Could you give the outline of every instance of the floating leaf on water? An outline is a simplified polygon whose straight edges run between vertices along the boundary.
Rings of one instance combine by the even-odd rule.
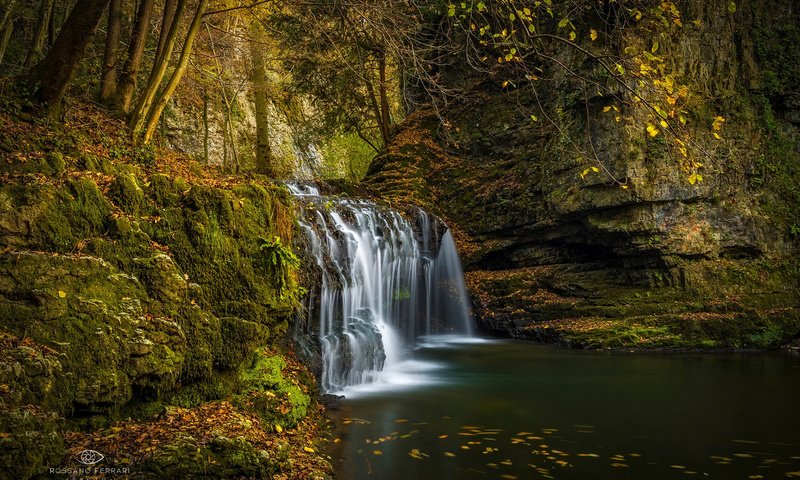
[[[397,419],[393,422],[396,423],[400,424],[402,423],[406,423],[409,421],[406,419]]]
[[[580,457],[588,457],[595,458],[599,458],[599,454],[593,453],[580,453],[576,455]]]
[[[752,455],[748,453],[735,453],[732,455],[741,458],[753,458],[753,455]]]
[[[413,458],[419,459],[423,459],[427,457],[429,457],[430,456],[422,452],[418,449],[411,449],[413,450],[409,451],[409,455]]]
[[[670,465],[670,468],[677,469],[686,469],[686,467],[681,465]]]
[[[522,437],[532,435],[534,434],[531,432],[519,432],[515,434],[517,435],[516,436]]]
[[[612,463],[611,466],[617,468],[628,468],[629,466],[629,465],[622,463],[614,462],[616,463]]]
[[[754,474],[755,475],[750,475],[749,474],[748,479],[753,479],[753,480],[757,479],[761,479],[766,478],[762,475]]]
[[[451,452],[444,452],[444,455],[448,457],[454,457],[457,455]]]
[[[448,438],[448,435],[447,434],[443,434],[438,436],[439,439],[444,439]]]
[[[382,451],[380,450],[373,450],[373,455],[379,456],[383,455]]]

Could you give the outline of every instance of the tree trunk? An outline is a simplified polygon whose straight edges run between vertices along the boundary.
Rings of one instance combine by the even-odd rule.
[[[189,63],[194,42],[200,30],[204,13],[209,0],[200,0],[194,17],[188,31],[178,63],[168,83],[149,113],[147,121],[145,125],[143,139],[144,143],[148,143],[152,136],[158,123],[159,118],[178,85]],[[179,18],[178,13],[175,18]]]
[[[178,33],[181,16],[186,4],[186,0],[178,0],[171,24],[166,35],[163,50],[160,55],[157,55],[146,87],[141,93],[135,109],[132,114],[129,123],[134,138],[138,137],[144,127],[145,122],[161,83],[166,72]],[[166,26],[162,22],[162,34]],[[164,15],[166,20],[168,12],[165,10]]]
[[[12,14],[16,5],[16,0],[10,0],[6,6],[5,6],[3,14],[0,20],[0,25],[5,26],[12,18]]]
[[[47,32],[49,25],[49,15],[53,7],[54,0],[42,0],[37,19],[33,41],[22,66],[26,69],[30,68],[39,57],[43,50],[47,36]]]
[[[379,67],[379,90],[381,115],[380,119],[381,127],[381,132],[383,137],[384,145],[388,145],[391,134],[391,120],[387,86],[386,71],[387,66],[386,61],[386,56],[384,52],[380,52],[378,57]]]
[[[14,25],[14,18],[9,17],[3,25],[0,31],[0,64],[2,64],[6,50],[12,34]]]
[[[270,176],[275,175],[272,163],[270,143],[268,102],[266,68],[264,53],[265,46],[263,42],[265,36],[263,28],[257,20],[251,24],[250,50],[253,64],[253,70],[251,78],[255,100],[256,134],[256,172]]]
[[[161,26],[160,28],[158,45],[154,57],[156,63],[160,59],[164,51],[172,24],[175,16],[178,5],[177,0],[166,0],[164,5]]]
[[[104,56],[99,97],[100,102],[109,105],[117,86],[117,68],[119,47],[121,35],[122,0],[110,0],[107,34]]]
[[[29,84],[35,85],[34,99],[52,109],[60,102],[77,66],[84,55],[87,46],[98,28],[104,12],[110,0],[77,0],[76,4],[63,26],[53,46],[42,60],[32,68],[29,74]]]
[[[135,24],[132,31],[128,51],[128,55],[122,70],[112,106],[122,112],[128,114],[136,86],[136,82],[146,44],[147,36],[147,32],[153,12],[154,0],[141,0],[137,11]]]
[[[51,3],[51,8],[49,14],[47,42],[48,47],[51,47],[55,41],[57,28],[56,27],[56,3],[55,1]]]

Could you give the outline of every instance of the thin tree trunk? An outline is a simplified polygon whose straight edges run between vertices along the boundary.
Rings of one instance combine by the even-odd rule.
[[[158,45],[154,57],[156,60],[160,59],[163,53],[167,42],[167,38],[177,10],[178,5],[177,0],[166,0],[163,11],[161,26],[160,28]]]
[[[119,47],[121,35],[122,20],[122,12],[123,0],[110,0],[107,34],[104,56],[99,96],[100,102],[109,105],[112,98],[117,87],[117,66],[119,54]]]
[[[63,96],[76,68],[83,57],[87,46],[98,28],[104,12],[108,5],[110,0],[78,0],[75,6],[63,26],[53,46],[42,60],[32,68],[29,74],[29,83],[36,86],[34,98],[51,110],[58,104]]]
[[[275,175],[272,163],[270,143],[269,118],[267,88],[266,65],[264,54],[264,29],[258,21],[253,21],[251,26],[250,50],[253,63],[253,71],[251,79],[254,91],[256,126],[256,172],[271,176]]]
[[[387,69],[385,52],[380,52],[378,60],[379,64],[379,90],[381,115],[380,119],[381,125],[381,130],[383,137],[384,145],[388,145],[391,133],[391,121],[387,87],[386,70]]]
[[[372,81],[368,76],[369,74],[365,68],[364,80],[365,79],[367,90],[374,117],[378,128],[381,134],[381,138],[385,146],[387,143],[386,135],[383,128],[381,109],[379,103]]]
[[[175,91],[180,81],[188,66],[194,42],[200,29],[208,0],[200,0],[194,17],[187,33],[186,39],[177,65],[167,85],[148,115],[148,119],[145,126],[143,139],[144,143],[148,143],[152,136],[162,113],[168,102]],[[180,16],[176,14],[176,18]]]
[[[51,8],[49,14],[47,42],[48,47],[52,46],[55,41],[56,35],[56,3],[55,1],[51,3]]]
[[[147,36],[147,32],[153,12],[154,0],[141,0],[137,11],[135,24],[132,31],[128,51],[128,55],[122,70],[113,102],[113,107],[126,114],[129,112],[131,103],[136,86],[136,82],[146,44]]]
[[[30,49],[29,49],[23,64],[23,68],[27,69],[31,67],[40,56],[44,48],[47,32],[49,25],[49,15],[51,11],[54,0],[42,0],[37,19],[33,41]]]
[[[204,131],[203,140],[204,162],[206,164],[210,163],[209,162],[209,124],[208,117],[209,103],[208,92],[204,87],[203,94],[203,113],[202,117],[203,123],[203,133]]]
[[[215,44],[208,24],[206,23],[205,27],[208,35],[211,48],[211,52],[216,64],[218,73],[217,80],[219,81],[221,94],[225,108],[223,120],[223,136],[224,144],[227,145],[227,138],[230,138],[231,144],[231,154],[235,167],[234,171],[238,173],[239,169],[239,164],[235,138],[231,117],[232,106],[229,100],[226,86],[221,76],[223,69],[219,57],[216,52]],[[229,32],[230,25],[226,22],[225,33]],[[227,160],[227,147],[225,153]]]
[[[14,18],[9,17],[3,25],[0,31],[0,64],[2,64],[8,44],[10,40],[14,25]]]
[[[5,6],[2,18],[0,20],[0,25],[4,26],[10,21],[13,12],[16,5],[16,0],[10,0],[7,6]]]
[[[143,129],[146,120],[161,83],[166,72],[178,32],[181,17],[186,4],[186,0],[178,0],[175,12],[165,40],[164,48],[160,55],[156,57],[147,85],[141,93],[135,109],[132,114],[129,123],[134,138],[138,137]],[[162,23],[162,32],[165,27]]]

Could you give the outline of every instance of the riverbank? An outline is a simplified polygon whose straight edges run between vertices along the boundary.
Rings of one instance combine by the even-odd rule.
[[[124,468],[145,478],[183,477],[202,478],[269,476],[273,478],[329,478],[330,468],[319,447],[328,435],[314,375],[295,359],[286,335],[303,291],[298,282],[292,237],[295,223],[291,197],[284,187],[263,176],[227,175],[174,152],[130,144],[125,125],[93,106],[69,101],[62,123],[0,112],[0,337],[4,347],[0,355],[0,398],[4,406],[0,418],[0,465],[15,478],[29,478],[59,467],[61,472],[85,466],[76,453],[91,449],[104,458],[95,467]]]

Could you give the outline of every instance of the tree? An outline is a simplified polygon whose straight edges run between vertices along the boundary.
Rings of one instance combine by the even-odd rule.
[[[36,24],[33,42],[25,58],[23,68],[30,68],[42,53],[48,34],[48,28],[50,24],[50,18],[53,12],[54,0],[42,0],[40,6]]]
[[[165,7],[161,28],[159,47],[146,87],[140,94],[135,109],[130,113],[129,124],[134,138],[139,137],[143,129],[153,102],[166,72],[179,31],[180,20],[186,5],[186,0],[177,0],[174,13]]]
[[[142,139],[144,143],[148,143],[153,135],[159,119],[163,111],[176,89],[189,63],[194,42],[200,30],[208,0],[200,0],[196,9],[194,17],[187,33],[179,59],[170,79],[162,92],[153,105],[144,124]]]
[[[147,39],[147,32],[153,12],[154,0],[141,0],[137,10],[135,23],[132,31],[126,60],[121,72],[117,88],[112,101],[112,106],[122,112],[127,114],[130,109],[131,102],[136,88],[137,78],[142,61]]]
[[[270,144],[269,119],[267,87],[266,64],[264,52],[265,46],[265,35],[263,27],[259,21],[253,21],[250,28],[251,36],[249,40],[251,55],[253,63],[252,70],[252,81],[255,107],[256,111],[256,172],[272,176],[274,172]]]
[[[119,46],[121,35],[122,23],[121,19],[122,13],[122,0],[110,0],[107,34],[101,78],[99,98],[102,103],[109,105],[117,88],[117,69]]]
[[[44,58],[32,68],[28,76],[29,83],[34,86],[33,98],[51,110],[60,102],[75,71],[91,39],[96,32],[105,10],[109,4],[110,0],[78,0],[64,24],[53,46]]]

